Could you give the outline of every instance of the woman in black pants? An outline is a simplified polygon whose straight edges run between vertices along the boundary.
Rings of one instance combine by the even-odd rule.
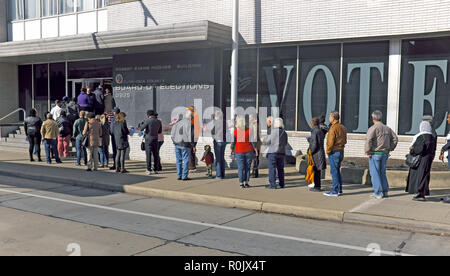
[[[125,168],[125,158],[126,152],[129,147],[128,136],[130,132],[127,126],[126,120],[126,114],[122,112],[118,114],[118,115],[113,125],[113,131],[115,142],[117,147],[116,164],[116,172],[125,173],[129,173]]]
[[[43,123],[41,119],[37,116],[37,112],[35,109],[31,109],[29,113],[29,117],[25,118],[24,125],[25,133],[29,142],[29,150],[30,162],[34,162],[35,161],[33,157],[33,155],[35,147],[36,147],[36,152],[38,157],[38,161],[42,163],[40,146],[42,138],[41,135],[41,128]]]

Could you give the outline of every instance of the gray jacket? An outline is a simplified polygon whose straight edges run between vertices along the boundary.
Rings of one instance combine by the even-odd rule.
[[[266,136],[264,140],[263,141],[263,145],[268,146],[268,150],[267,153],[269,154],[273,153],[278,154],[286,154],[286,147],[288,143],[288,136],[284,129],[279,128],[275,128],[271,131],[270,135]]]
[[[398,142],[398,138],[392,129],[385,125],[381,123],[375,123],[368,131],[366,137],[365,149],[365,153],[370,153],[379,152],[388,153],[394,151],[397,146]]]
[[[179,146],[190,148],[192,148],[196,146],[196,144],[194,136],[194,128],[189,119],[183,119],[179,121],[172,127],[171,136],[174,145]]]
[[[158,141],[158,134],[162,133],[162,124],[160,120],[159,121],[156,117],[152,117],[143,122],[138,125],[138,129],[141,131],[145,131],[145,139],[146,143],[150,143],[153,141]]]

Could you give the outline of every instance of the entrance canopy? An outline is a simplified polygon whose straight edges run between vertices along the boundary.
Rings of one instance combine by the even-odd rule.
[[[96,59],[104,57],[111,57],[115,55],[133,53],[141,53],[161,51],[179,50],[197,48],[208,48],[229,46],[231,43],[231,28],[227,26],[222,25],[208,21],[193,22],[142,28],[133,30],[119,31],[113,31],[55,38],[14,42],[0,43],[0,62],[17,63],[23,64],[28,63],[36,63],[83,59]]]

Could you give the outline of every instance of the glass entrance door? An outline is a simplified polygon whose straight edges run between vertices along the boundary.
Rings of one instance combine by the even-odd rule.
[[[95,78],[97,79],[84,79],[68,80],[69,90],[71,93],[69,91],[69,94],[72,98],[77,97],[80,95],[82,87],[83,88],[85,88],[90,87],[92,92],[93,91],[100,85],[108,87],[112,83],[112,79],[99,79]]]

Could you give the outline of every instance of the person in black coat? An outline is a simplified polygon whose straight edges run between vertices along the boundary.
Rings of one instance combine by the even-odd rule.
[[[127,126],[126,120],[126,113],[120,112],[117,117],[113,124],[113,131],[115,142],[117,148],[116,163],[116,172],[127,173],[129,172],[125,168],[125,156],[126,152],[129,147],[128,137],[129,133],[129,130]]]
[[[158,114],[153,110],[149,110],[147,113],[148,118],[145,122],[141,122],[138,126],[138,131],[145,131],[145,145],[146,157],[147,169],[147,173],[149,176],[152,170],[151,162],[151,158],[153,155],[154,165],[153,172],[157,175],[157,164],[159,164],[158,143],[158,135],[162,133],[162,123],[157,117]]]
[[[35,147],[38,158],[38,162],[42,162],[41,155],[41,150],[40,145],[42,140],[41,133],[41,128],[43,123],[41,119],[37,115],[37,111],[33,108],[29,113],[29,117],[26,118],[24,122],[24,127],[25,133],[29,142],[29,152],[30,162],[34,162],[33,154]]]
[[[421,155],[420,163],[417,168],[410,168],[407,183],[406,192],[417,195],[412,200],[419,201],[425,201],[425,196],[430,196],[429,184],[430,186],[430,175],[436,147],[436,141],[433,135],[432,128],[429,122],[423,121],[420,126],[420,133],[414,137],[413,145],[410,148],[410,154],[415,156]]]
[[[321,192],[321,179],[322,171],[326,169],[326,159],[324,145],[325,136],[327,132],[326,128],[321,128],[320,119],[318,118],[313,118],[311,122],[312,129],[311,133],[310,142],[310,148],[314,165],[313,167],[314,177],[314,187],[309,190],[316,192]]]

